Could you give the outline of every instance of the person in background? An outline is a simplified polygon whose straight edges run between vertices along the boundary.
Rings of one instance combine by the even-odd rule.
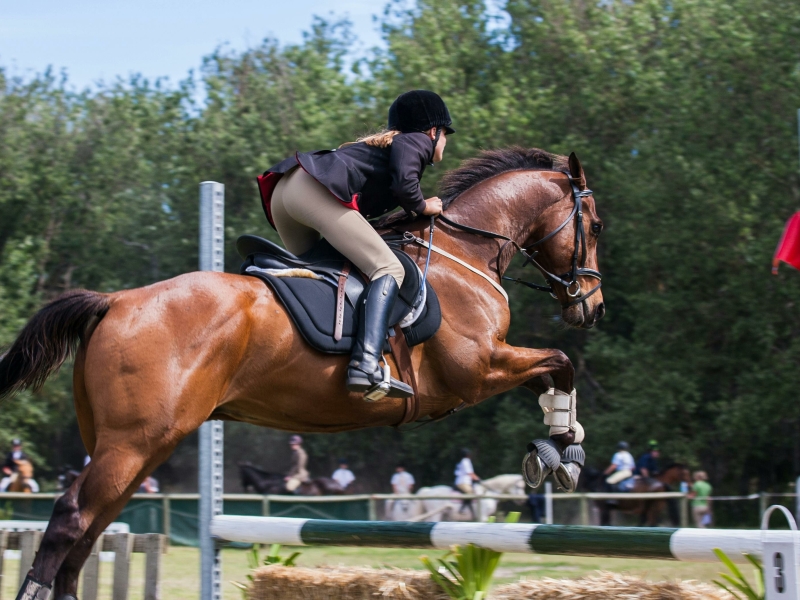
[[[160,489],[158,480],[151,476],[147,476],[140,486],[137,493],[159,493]]]
[[[659,468],[658,461],[660,454],[657,440],[651,439],[648,444],[648,451],[640,456],[636,463],[636,468],[637,474],[644,478],[651,478],[657,476],[659,473]]]
[[[28,456],[22,451],[22,443],[20,439],[16,438],[12,440],[11,450],[7,455],[2,468],[4,475],[8,476],[17,471],[17,461],[22,460],[29,460]]]
[[[454,472],[455,476],[455,487],[464,494],[473,494],[473,483],[481,480],[475,473],[471,458],[471,453],[469,449],[464,448],[460,450],[461,455],[461,459]]]
[[[339,467],[332,475],[332,479],[338,483],[345,490],[355,480],[355,476],[348,467],[348,462],[344,457],[339,460]]]
[[[396,468],[395,473],[391,478],[391,482],[393,493],[398,495],[405,494],[412,494],[415,483],[415,479],[411,474],[407,472],[403,464],[398,464]]]
[[[708,528],[711,524],[711,500],[710,498],[713,488],[708,482],[708,477],[705,471],[696,471],[693,476],[694,482],[689,496],[692,500],[692,512],[696,528]]]
[[[606,476],[606,483],[612,487],[616,486],[619,491],[628,491],[632,488],[633,480],[633,472],[636,466],[633,456],[629,453],[629,447],[628,443],[624,441],[620,441],[617,446],[617,451],[613,456],[610,464],[604,472]]]
[[[471,453],[469,449],[461,448],[461,459],[454,472],[455,476],[455,488],[465,494],[473,494],[473,486],[475,482],[480,481],[479,477],[475,474],[473,465],[471,459]],[[474,512],[472,508],[472,499],[464,499],[458,513],[463,512],[467,507],[474,516]]]
[[[289,444],[291,449],[291,461],[289,471],[284,479],[286,483],[285,485],[287,492],[294,492],[299,488],[301,484],[309,481],[310,477],[307,468],[307,454],[302,446],[303,440],[300,435],[292,435],[289,440]]]

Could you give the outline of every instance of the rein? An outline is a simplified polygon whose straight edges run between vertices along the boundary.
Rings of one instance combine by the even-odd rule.
[[[526,248],[522,246],[510,237],[497,233],[469,226],[453,221],[442,214],[437,217],[444,223],[462,231],[487,238],[505,240],[498,253],[498,273],[502,279],[518,283],[535,290],[547,292],[557,299],[553,285],[557,283],[563,286],[571,300],[561,304],[564,309],[583,302],[602,287],[602,275],[596,270],[585,268],[585,262],[587,253],[583,219],[582,200],[593,194],[591,189],[580,190],[574,179],[569,173],[562,171],[568,178],[572,191],[574,206],[568,217],[554,230]],[[567,226],[575,218],[575,242],[571,270],[561,275],[555,275],[543,267],[535,258],[539,251],[530,250],[549,240]],[[548,285],[542,285],[502,275],[499,271],[499,259],[508,244],[513,245],[526,259],[523,267],[530,263],[542,273]],[[580,276],[586,276],[598,279],[599,283],[587,293],[583,294],[580,284],[576,279]],[[500,287],[494,281],[490,280],[496,287]],[[479,274],[488,279],[484,273]],[[503,293],[508,301],[507,295]]]

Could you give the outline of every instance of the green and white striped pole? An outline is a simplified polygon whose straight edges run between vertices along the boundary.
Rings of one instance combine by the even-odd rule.
[[[672,528],[640,528],[488,523],[460,523],[446,522],[434,523],[324,520],[268,517],[251,517],[222,515],[212,518],[211,532],[218,540],[251,543],[275,543],[300,546],[314,545],[436,549],[448,549],[453,545],[471,544],[501,552],[534,553],[539,554],[661,559],[695,562],[719,562],[712,549],[720,547],[734,562],[745,563],[744,552],[759,557],[762,553],[762,532],[758,530],[735,530]],[[789,542],[798,541],[800,532],[772,531],[771,535]]]

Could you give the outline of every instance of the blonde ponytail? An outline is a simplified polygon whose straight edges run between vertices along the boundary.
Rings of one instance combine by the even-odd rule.
[[[356,143],[363,142],[370,146],[381,148],[386,148],[391,145],[394,137],[401,132],[394,130],[383,130],[370,135],[360,137],[354,142],[346,142],[339,147],[342,148]]]

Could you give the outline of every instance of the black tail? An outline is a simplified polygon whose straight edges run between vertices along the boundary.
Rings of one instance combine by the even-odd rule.
[[[82,338],[89,322],[92,317],[102,318],[109,309],[110,303],[107,296],[99,293],[85,290],[74,290],[60,296],[38,311],[25,326],[7,352],[0,357],[0,399],[27,388],[39,389],[52,373],[58,370],[63,363],[73,352]]]

